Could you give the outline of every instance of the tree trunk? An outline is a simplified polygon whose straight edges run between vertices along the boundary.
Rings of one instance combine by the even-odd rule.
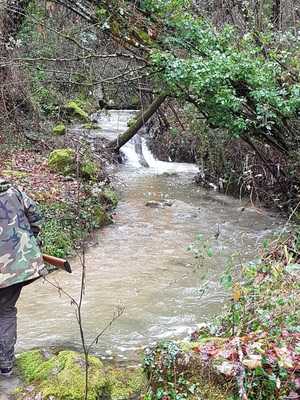
[[[158,109],[164,101],[167,96],[166,94],[162,94],[156,98],[145,111],[140,113],[137,115],[135,123],[126,130],[125,132],[118,136],[118,138],[114,140],[109,143],[108,147],[114,150],[114,152],[118,152],[122,146],[130,140],[139,130],[151,117]]]
[[[24,86],[22,82],[22,76],[17,65],[10,64],[9,61],[12,56],[16,51],[14,42],[25,18],[26,8],[30,2],[30,0],[10,0],[2,1],[0,0],[0,83],[0,114],[9,121],[14,122],[14,117],[18,110],[20,104],[24,109],[27,104],[26,95],[23,90]]]
[[[273,0],[272,5],[272,22],[274,26],[275,29],[276,27],[276,30],[280,30],[281,28],[281,0]]]

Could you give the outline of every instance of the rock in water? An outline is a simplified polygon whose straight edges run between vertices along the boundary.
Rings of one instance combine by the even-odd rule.
[[[162,207],[162,204],[158,201],[150,200],[152,201],[147,201],[145,205],[148,207],[154,208],[158,208]]]
[[[147,207],[156,208],[171,207],[173,204],[173,202],[169,200],[159,201],[149,200],[151,201],[146,202],[146,204],[145,204]]]

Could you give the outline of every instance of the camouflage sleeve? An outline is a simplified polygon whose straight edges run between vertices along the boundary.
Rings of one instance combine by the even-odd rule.
[[[40,231],[41,227],[42,218],[38,210],[36,203],[27,195],[23,192],[21,192],[23,201],[25,214],[30,224],[31,229],[35,237],[37,237]]]

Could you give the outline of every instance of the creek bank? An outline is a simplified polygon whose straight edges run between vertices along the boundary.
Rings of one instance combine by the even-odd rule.
[[[198,185],[208,189],[213,189],[226,194],[249,199],[249,204],[271,208],[288,213],[296,207],[299,201],[299,185],[300,179],[299,170],[299,155],[292,151],[285,157],[278,151],[270,146],[254,140],[252,145],[237,137],[231,137],[225,130],[208,128],[203,119],[195,117],[195,111],[192,106],[183,105],[175,101],[166,100],[157,114],[147,123],[148,145],[151,151],[159,160],[198,163],[200,171],[195,180]],[[300,217],[297,213],[293,216],[299,221]]]
[[[37,143],[20,144],[7,146],[1,149],[0,175],[26,191],[39,205],[44,218],[44,223],[41,235],[43,246],[43,251],[58,257],[70,256],[83,240],[90,238],[93,231],[112,222],[112,210],[117,206],[117,197],[110,183],[108,170],[115,161],[111,153],[107,150],[103,139],[95,139],[91,144],[87,139],[84,131],[82,135],[72,134],[64,125],[65,130],[64,134],[56,136],[50,132]]]
[[[299,353],[300,339],[300,275],[299,232],[293,237],[289,237],[280,242],[276,241],[266,246],[258,261],[251,263],[243,268],[242,275],[238,278],[227,270],[222,279],[225,287],[230,290],[230,301],[223,313],[213,323],[203,324],[192,334],[190,342],[163,342],[147,351],[144,364],[146,373],[150,383],[150,396],[152,400],[189,399],[201,398],[208,400],[224,399],[271,400],[279,399],[290,400],[300,398],[300,357]]]

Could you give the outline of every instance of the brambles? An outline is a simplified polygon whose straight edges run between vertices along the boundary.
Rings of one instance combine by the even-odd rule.
[[[299,392],[299,350],[300,338],[299,325],[300,317],[299,250],[298,235],[294,234],[284,239],[275,241],[270,245],[265,244],[259,261],[245,266],[242,271],[242,280],[238,281],[228,270],[222,279],[231,294],[229,303],[220,317],[210,324],[204,324],[192,335],[192,342],[172,342],[162,343],[147,352],[144,365],[151,383],[150,398],[155,399],[168,399],[197,398],[218,399],[220,390],[225,399],[269,400],[298,398]],[[206,392],[209,385],[210,391]]]

